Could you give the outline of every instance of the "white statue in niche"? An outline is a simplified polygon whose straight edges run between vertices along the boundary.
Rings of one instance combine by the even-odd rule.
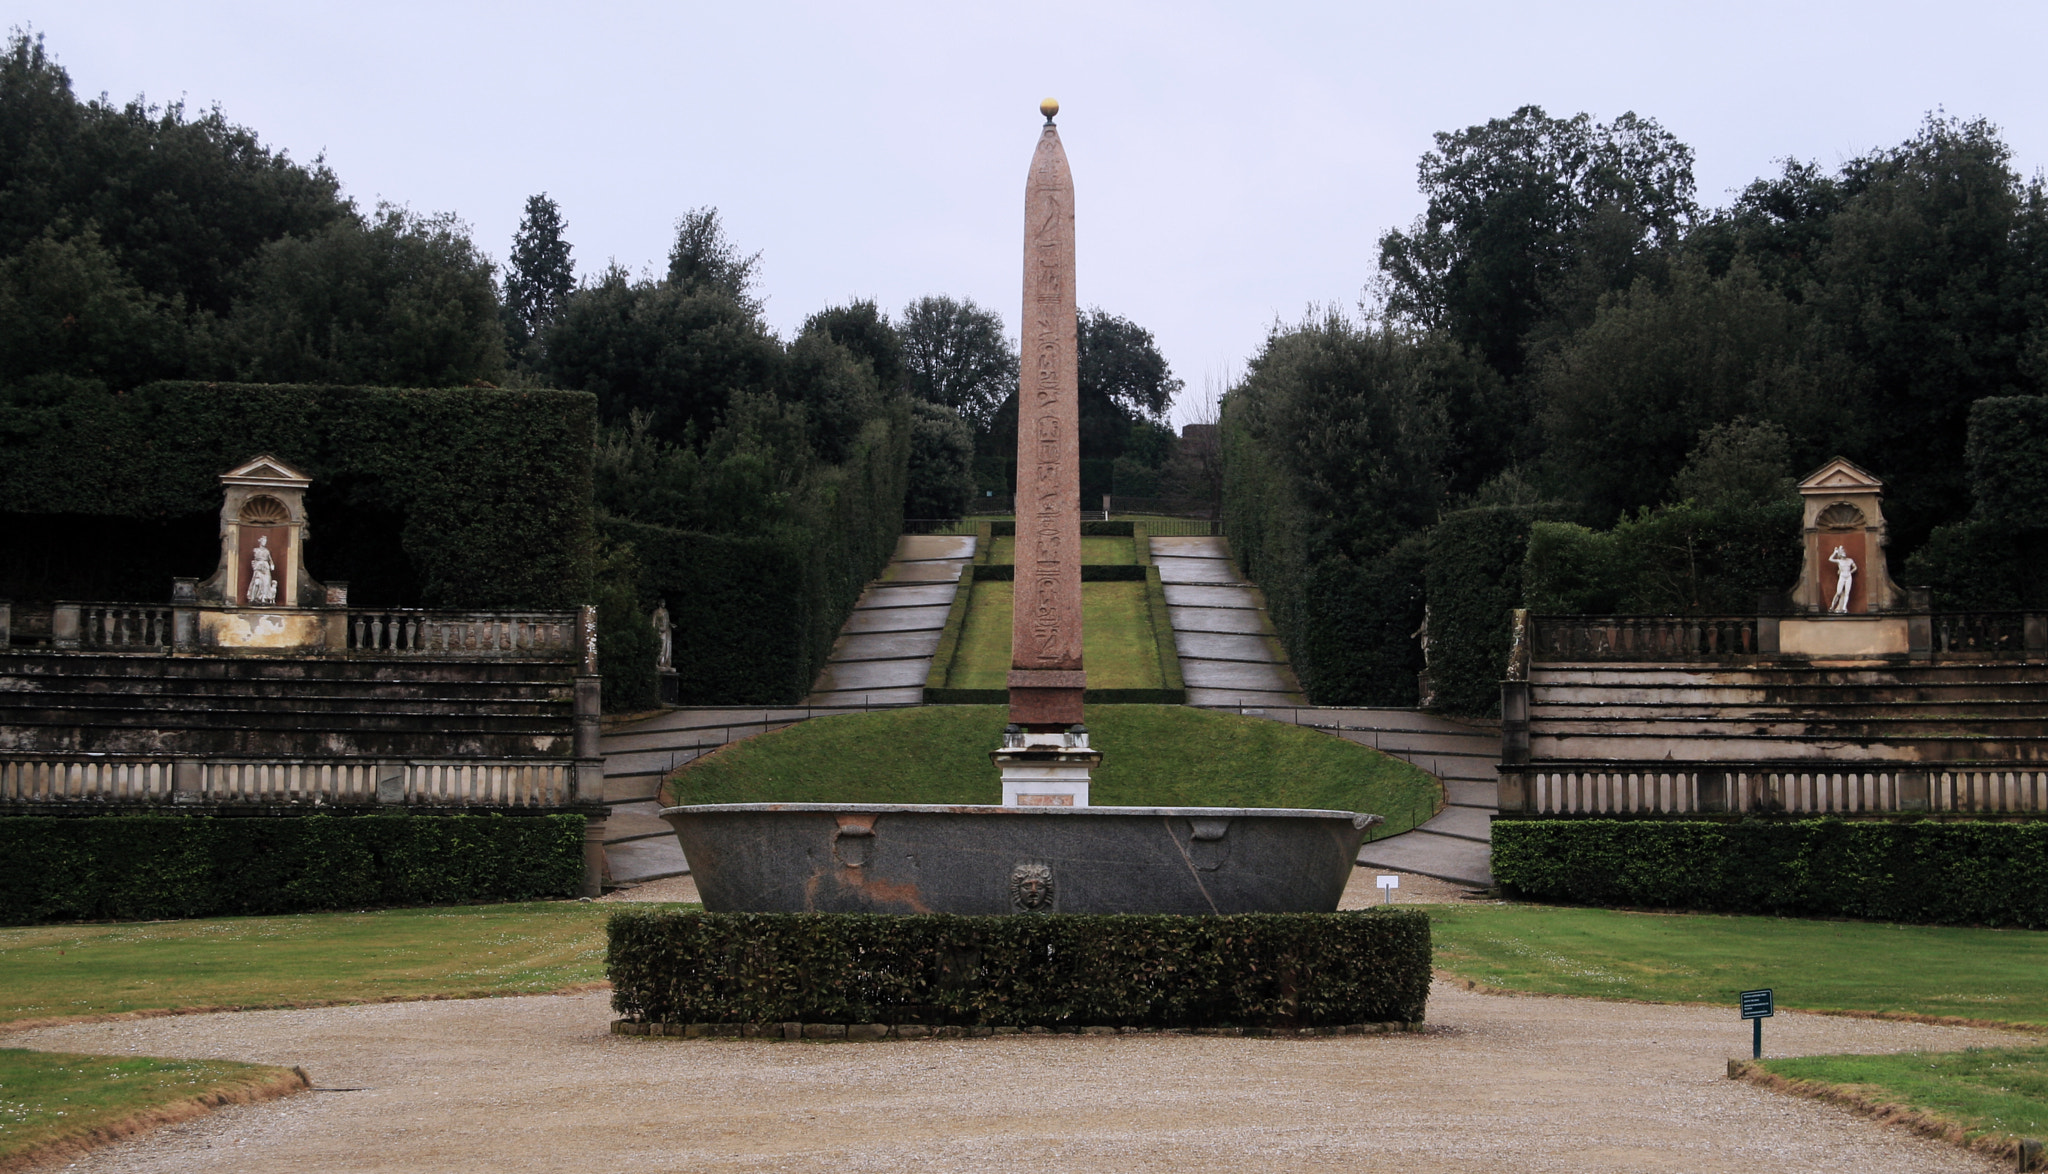
[[[258,543],[251,556],[249,584],[244,601],[249,604],[276,604],[277,588],[273,556],[267,546],[267,536],[259,536]]]
[[[652,616],[652,626],[658,637],[658,650],[657,667],[660,671],[672,668],[673,642],[673,625],[664,599],[661,599]]]
[[[1844,546],[1838,545],[1828,559],[1837,566],[1837,580],[1834,594],[1828,609],[1832,614],[1844,614],[1848,612],[1854,577],[1857,567],[1855,560],[1847,555]]]

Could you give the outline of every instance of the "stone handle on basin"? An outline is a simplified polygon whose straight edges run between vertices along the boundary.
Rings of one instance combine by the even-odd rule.
[[[1384,817],[1376,814],[1354,813],[1351,818],[1355,829],[1363,830],[1385,822]]]
[[[843,823],[834,829],[831,848],[833,857],[844,866],[852,868],[863,868],[871,856],[874,831],[871,825],[857,823]]]

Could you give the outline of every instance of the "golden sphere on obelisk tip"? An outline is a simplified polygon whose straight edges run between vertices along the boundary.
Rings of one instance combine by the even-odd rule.
[[[1046,119],[1049,124],[1059,110],[1059,104],[1056,99],[1048,97],[1042,100],[1039,107],[1040,111]]]

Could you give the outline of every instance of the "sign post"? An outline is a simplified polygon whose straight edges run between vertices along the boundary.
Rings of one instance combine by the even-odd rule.
[[[1393,890],[1398,889],[1399,883],[1398,875],[1388,875],[1380,874],[1376,876],[1377,886],[1383,893],[1383,904],[1390,904]]]
[[[1774,995],[1771,989],[1743,991],[1739,996],[1741,1017],[1753,1023],[1753,1059],[1761,1059],[1762,1035],[1762,1019],[1774,1015]]]

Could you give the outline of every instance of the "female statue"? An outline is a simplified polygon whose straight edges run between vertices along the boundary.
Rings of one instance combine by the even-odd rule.
[[[277,595],[273,556],[267,547],[267,536],[259,536],[258,543],[251,556],[249,585],[244,600],[250,604],[275,604]]]

